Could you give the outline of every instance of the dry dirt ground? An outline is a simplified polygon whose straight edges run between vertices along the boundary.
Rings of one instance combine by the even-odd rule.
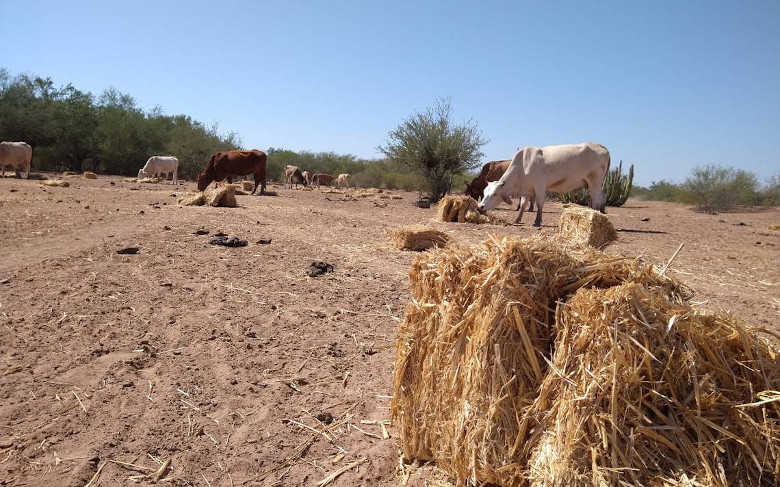
[[[85,486],[101,468],[92,485],[149,485],[148,475],[170,460],[161,485],[233,486],[248,485],[314,485],[338,469],[349,466],[331,485],[399,485],[398,446],[393,427],[385,440],[379,420],[387,420],[396,328],[409,299],[407,271],[415,255],[392,248],[385,232],[400,225],[431,222],[437,210],[413,207],[414,193],[392,193],[403,198],[346,200],[342,194],[276,188],[277,196],[238,196],[239,208],[180,207],[175,202],[195,185],[141,185],[102,175],[95,180],[69,178],[69,188],[43,187],[33,180],[1,179],[0,189],[0,486]],[[780,221],[779,209],[712,215],[699,214],[682,205],[630,200],[624,207],[607,209],[620,237],[608,252],[643,256],[661,265],[684,243],[670,273],[695,289],[695,301],[705,309],[732,311],[750,325],[778,328],[780,232],[767,229]],[[562,206],[548,202],[544,227],[431,223],[462,242],[480,243],[490,233],[521,236],[554,231]],[[219,231],[248,240],[248,247],[220,248],[207,243]],[[313,278],[305,273],[312,260],[333,264],[332,272]],[[331,421],[330,433],[322,435],[309,430]],[[136,255],[120,255],[116,251],[131,246],[140,248]],[[494,213],[507,220],[513,217],[508,208]],[[210,235],[194,235],[200,227],[210,231]],[[417,474],[410,484],[424,484]]]

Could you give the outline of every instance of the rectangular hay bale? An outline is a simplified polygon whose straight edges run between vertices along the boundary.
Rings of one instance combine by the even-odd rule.
[[[391,239],[395,247],[401,250],[421,251],[437,247],[443,247],[447,245],[450,240],[449,235],[436,229],[419,226],[405,226],[391,230]]]
[[[587,245],[597,248],[602,248],[613,241],[617,240],[617,234],[612,224],[606,216],[598,211],[585,207],[574,205],[565,207],[559,221],[557,232],[560,238],[570,243],[581,245]]]

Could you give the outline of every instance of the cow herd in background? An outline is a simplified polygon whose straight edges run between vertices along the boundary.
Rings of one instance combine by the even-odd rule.
[[[590,191],[591,208],[605,212],[606,197],[602,186],[610,165],[610,154],[602,144],[588,143],[539,147],[529,146],[519,149],[511,160],[493,161],[484,165],[480,173],[467,185],[465,193],[479,201],[478,209],[483,212],[494,208],[502,202],[512,205],[512,198],[518,198],[516,224],[520,222],[526,207],[529,203],[531,212],[536,202],[537,213],[534,225],[540,226],[546,190],[563,194],[583,186]],[[260,194],[265,194],[267,155],[261,150],[232,150],[215,153],[198,177],[198,190],[203,191],[212,183],[253,174],[255,183],[252,195],[260,188]],[[338,188],[349,188],[351,180],[350,174],[340,174],[336,177],[325,173],[311,173],[296,166],[288,165],[284,167],[285,187],[316,186],[335,184]],[[0,142],[0,168],[4,177],[6,167],[10,166],[18,173],[25,172],[24,178],[29,178],[32,156],[32,147],[24,142]],[[173,156],[151,156],[137,174],[139,179],[172,175],[172,183],[177,184],[178,159]]]

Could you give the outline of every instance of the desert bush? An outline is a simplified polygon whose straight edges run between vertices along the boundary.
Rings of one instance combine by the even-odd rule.
[[[696,166],[690,175],[681,186],[682,192],[682,202],[693,204],[700,211],[715,213],[738,206],[752,206],[760,202],[757,189],[758,183],[755,175],[744,170],[737,170],[714,165]]]
[[[631,165],[628,174],[623,174],[622,165],[622,160],[619,165],[608,172],[602,186],[606,196],[606,204],[609,206],[622,206],[630,195],[633,181],[633,165]],[[586,206],[590,204],[590,193],[588,189],[581,187],[561,195],[560,200],[567,203],[574,203]]]

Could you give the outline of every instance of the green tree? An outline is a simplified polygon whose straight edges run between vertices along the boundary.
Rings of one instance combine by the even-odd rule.
[[[376,148],[392,162],[406,166],[419,172],[427,183],[431,199],[436,202],[443,197],[451,190],[454,178],[477,166],[483,154],[479,149],[487,143],[477,126],[469,121],[461,125],[456,125],[451,121],[452,105],[449,99],[439,98],[433,107],[409,117],[388,134],[389,139],[385,145]]]

